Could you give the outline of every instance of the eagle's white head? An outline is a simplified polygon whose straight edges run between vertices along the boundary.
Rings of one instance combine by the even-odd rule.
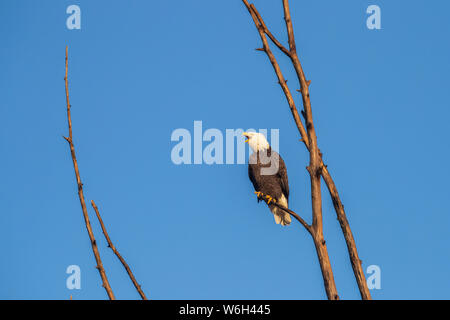
[[[252,132],[244,132],[242,135],[246,137],[248,139],[244,142],[247,142],[254,152],[257,152],[269,149],[270,145],[265,137],[262,133]]]

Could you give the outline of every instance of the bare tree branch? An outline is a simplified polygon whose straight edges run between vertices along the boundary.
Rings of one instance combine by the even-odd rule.
[[[85,202],[83,191],[83,185],[81,180],[76,157],[74,144],[73,143],[72,129],[71,114],[71,107],[69,99],[68,72],[68,47],[66,47],[65,64],[65,88],[66,94],[67,114],[68,122],[69,136],[64,138],[69,144],[76,178],[78,190],[78,194],[80,201],[82,209],[83,215],[93,251],[97,264],[96,268],[97,268],[101,277],[103,283],[102,284],[106,291],[110,300],[115,300],[114,295],[107,278],[102,262],[95,238],[93,233],[88,214]]]
[[[372,300],[371,295],[369,290],[364,272],[362,268],[362,262],[359,257],[355,241],[348,221],[345,213],[344,206],[341,201],[336,186],[326,166],[322,166],[322,176],[328,188],[337,216],[339,222],[344,236],[349,254],[352,267],[362,299],[365,300]]]
[[[270,202],[270,204],[275,206],[283,210],[288,213],[304,226],[307,231],[308,231],[310,235],[313,235],[313,231],[311,225],[310,225],[302,218],[295,212],[283,206],[276,202]],[[269,204],[268,200],[262,197],[258,196],[258,198],[264,201]]]
[[[290,56],[292,62],[298,74],[303,101],[304,114],[309,143],[310,163],[307,169],[310,173],[312,206],[313,212],[313,220],[312,227],[314,230],[314,241],[318,254],[328,298],[333,300],[339,298],[335,284],[331,266],[323,234],[322,200],[321,195],[321,173],[322,165],[320,153],[317,144],[317,138],[313,121],[312,112],[309,96],[309,84],[306,80],[297,55],[295,40],[292,23],[290,15],[288,0],[283,0],[285,19],[289,42]]]
[[[290,56],[290,51],[283,46],[273,35],[269,30],[264,22],[256,8],[253,4],[250,4],[250,6],[254,13],[258,19],[264,31],[274,44],[284,53],[288,56]]]
[[[102,229],[104,235],[107,241],[108,245],[109,246],[120,261],[126,270],[133,284],[143,300],[148,300],[134,276],[129,266],[124,259],[120,254],[113,244],[109,236],[105,227],[102,219],[99,212],[98,208],[93,200],[91,200],[91,204],[96,213],[98,219]]]

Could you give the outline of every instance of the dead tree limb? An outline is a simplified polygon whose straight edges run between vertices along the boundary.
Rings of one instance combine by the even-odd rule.
[[[139,294],[143,300],[148,300],[146,296],[137,281],[129,266],[113,244],[108,234],[101,217],[97,206],[93,200],[91,200],[91,204],[93,208],[96,213],[97,217],[102,229],[104,235],[107,241],[108,245],[109,246],[120,261],[126,270],[132,282]]]
[[[355,277],[359,288],[362,299],[370,301],[371,297],[362,267],[361,261],[359,258],[355,241],[343,206],[334,182],[327,168],[321,159],[321,174],[326,184],[333,202],[334,207],[345,239]],[[283,0],[283,4],[285,15],[285,19],[289,35],[290,53],[289,57],[290,57],[297,74],[300,85],[300,93],[301,93],[306,115],[312,117],[309,90],[310,81],[306,81],[306,79],[301,64],[296,51],[295,40],[293,33],[292,21],[290,15],[289,4],[288,0]],[[321,158],[323,157],[319,152]]]
[[[322,200],[321,195],[321,171],[323,166],[319,149],[317,143],[317,138],[313,121],[311,105],[309,97],[309,88],[310,82],[306,80],[297,55],[293,27],[290,13],[288,0],[283,0],[286,27],[288,35],[290,56],[292,62],[297,73],[303,100],[305,124],[307,130],[309,145],[310,163],[307,169],[310,175],[311,185],[311,191],[313,215],[314,242],[318,253],[323,275],[328,298],[333,300],[339,298],[335,284],[331,266],[323,234]]]
[[[93,233],[88,214],[87,210],[84,196],[83,191],[83,185],[81,180],[73,142],[72,130],[71,111],[71,107],[69,99],[68,70],[68,47],[66,47],[65,62],[65,86],[66,96],[67,114],[68,122],[69,136],[63,138],[69,143],[74,168],[80,202],[82,209],[83,215],[93,251],[97,265],[96,267],[101,277],[102,281],[102,285],[105,289],[107,293],[110,300],[115,300],[115,297],[108,281],[102,262],[95,238]]]
[[[305,120],[308,116],[312,121],[312,114],[309,93],[309,89],[310,81],[306,80],[302,67],[297,54],[293,29],[288,0],[282,0],[285,16],[285,21],[288,34],[289,50],[286,49],[271,33],[253,4],[249,5],[247,1],[243,1],[252,16],[257,28],[261,28],[264,32],[278,48],[290,58],[296,71],[300,86],[300,90],[298,90],[302,95],[303,104],[305,108],[304,112]],[[321,172],[320,173],[326,184],[333,202],[334,207],[346,242],[352,266],[359,289],[362,298],[369,301],[371,298],[357,250],[354,238],[351,230],[341,201],[335,184],[329,172],[327,166],[323,164],[322,155],[319,150]],[[306,148],[311,152],[310,141],[309,137],[301,121],[294,103],[289,103],[295,122]],[[273,66],[274,64],[272,60],[276,61],[269,49],[267,52]],[[289,91],[288,101],[293,101]],[[260,34],[264,44],[264,37]],[[279,80],[280,78],[274,65]],[[269,47],[265,40],[267,49]],[[283,90],[286,94],[284,87]]]
[[[314,235],[313,234],[312,226],[310,225],[302,218],[295,212],[281,205],[277,202],[271,202],[266,199],[258,194],[258,192],[254,192],[258,195],[258,199],[265,201],[267,204],[271,204],[283,210],[289,214],[296,219],[299,223],[303,225],[304,228],[308,231],[310,235]]]

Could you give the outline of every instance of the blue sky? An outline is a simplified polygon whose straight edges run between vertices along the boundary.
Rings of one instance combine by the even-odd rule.
[[[61,136],[67,134],[64,83],[64,49],[69,46],[69,69],[74,137],[86,199],[97,202],[112,240],[128,262],[149,298],[157,299],[326,299],[315,249],[309,235],[296,223],[287,228],[278,227],[264,204],[257,204],[245,165],[176,165],[170,160],[172,131],[182,127],[192,131],[195,119],[203,122],[203,129],[270,128],[280,129],[280,152],[287,165],[291,188],[290,207],[311,222],[310,188],[307,170],[308,155],[301,143],[285,99],[266,56],[254,50],[261,42],[249,15],[241,1],[53,1],[9,0],[0,2],[0,133],[0,247],[3,258],[0,267],[0,299],[106,299],[82,218],[68,146]],[[381,267],[381,290],[371,290],[374,299],[449,299],[450,274],[448,185],[450,153],[448,140],[450,51],[448,14],[450,7],[449,1],[290,1],[299,54],[311,86],[311,99],[321,151],[340,191],[365,269],[372,264]],[[342,299],[359,299],[344,241],[329,196],[323,189],[325,235],[338,291]],[[89,212],[108,278],[118,299],[139,299],[123,268],[106,245],[93,211]],[[286,41],[280,1],[254,1],[275,35]],[[382,30],[366,29],[366,8],[373,3],[381,6]],[[82,14],[81,30],[66,29],[66,7],[72,4],[80,5]],[[66,289],[66,267],[75,264],[81,267],[81,290]],[[286,58],[276,53],[292,91],[295,87],[295,75]]]

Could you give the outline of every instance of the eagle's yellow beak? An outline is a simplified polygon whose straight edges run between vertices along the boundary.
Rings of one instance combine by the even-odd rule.
[[[243,131],[242,136],[244,136],[248,139],[244,141],[246,142],[244,143],[248,143],[249,139],[249,135],[245,132],[244,133]]]

